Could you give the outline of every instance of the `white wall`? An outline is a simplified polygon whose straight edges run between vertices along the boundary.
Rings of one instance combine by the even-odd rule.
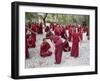
[[[10,64],[11,60],[11,2],[15,0],[1,0],[0,3],[0,81],[10,81],[14,80],[10,78],[10,70],[11,66],[10,68],[11,62]],[[97,10],[100,10],[100,6],[99,6],[100,4],[100,0],[20,0],[23,1],[37,2],[50,3],[66,4],[82,5],[94,6],[98,6],[99,8],[99,9]],[[59,77],[53,78],[55,77],[51,78],[46,78],[34,79],[34,81],[48,81],[46,80],[51,81],[51,80],[54,81],[59,81],[57,80],[62,81],[60,80],[65,81],[95,81],[93,80],[98,81],[100,80],[100,74],[97,75],[89,75],[77,76],[73,76]],[[99,58],[98,63],[100,68],[100,58],[99,60],[100,56],[99,54],[100,50],[98,53],[98,60]],[[99,23],[100,19],[100,15],[98,17],[98,21]],[[98,30],[100,29],[100,27],[99,29],[100,24],[98,23],[99,25],[98,26]],[[99,36],[98,41],[100,41],[100,37]],[[31,81],[33,81],[33,79],[28,79]],[[100,14],[100,13],[100,11],[97,12],[99,12],[98,14]],[[100,42],[97,44],[100,45]],[[98,36],[100,33],[99,31]],[[27,81],[29,80],[27,79],[26,79]]]

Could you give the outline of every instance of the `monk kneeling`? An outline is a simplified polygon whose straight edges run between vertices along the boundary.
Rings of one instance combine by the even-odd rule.
[[[49,49],[51,48],[49,44],[46,40],[46,38],[44,38],[43,41],[42,45],[41,43],[40,52],[40,56],[42,57],[51,56],[52,53]]]

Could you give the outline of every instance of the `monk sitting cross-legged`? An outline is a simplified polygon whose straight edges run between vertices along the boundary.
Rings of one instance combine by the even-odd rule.
[[[51,48],[49,44],[46,39],[45,37],[43,40],[43,43],[41,44],[40,51],[40,56],[42,57],[51,56],[52,53],[49,49]]]

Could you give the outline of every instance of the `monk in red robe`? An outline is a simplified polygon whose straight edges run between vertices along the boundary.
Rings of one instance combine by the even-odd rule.
[[[61,63],[62,55],[63,47],[63,43],[60,37],[56,35],[52,36],[52,39],[55,44],[55,62],[56,60],[55,64],[60,64]]]
[[[34,45],[33,48],[35,48],[36,44],[35,44],[36,43],[36,32],[37,32],[37,28],[35,24],[32,24],[31,29],[33,32],[32,32],[32,36],[34,40]],[[33,33],[34,32],[34,33]]]
[[[50,30],[51,28],[53,32],[55,27],[54,23],[50,23]]]
[[[29,48],[33,48],[35,45],[34,41],[35,42],[34,38],[30,35],[28,39],[27,38],[27,43]]]
[[[29,58],[29,54],[28,49],[27,39],[29,38],[30,34],[27,32],[29,32],[26,27],[30,28],[29,27],[29,25],[25,25],[25,57],[28,58]]]
[[[79,27],[78,30],[80,37],[81,40],[83,40],[83,28],[81,27]]]
[[[34,40],[32,36],[31,35],[27,38],[26,37],[26,42],[25,46],[26,44],[25,50],[26,54],[26,58],[29,58],[29,53],[28,49],[34,47],[32,46],[36,46],[34,44]]]
[[[60,28],[60,34],[62,38],[64,38],[65,30],[65,29],[62,25]]]
[[[35,24],[37,31],[36,31],[39,35],[40,29],[39,23],[35,23]]]
[[[49,49],[51,48],[49,44],[46,40],[46,38],[44,38],[43,41],[42,45],[41,43],[40,52],[40,56],[43,57],[51,56],[52,53]]]
[[[27,33],[27,29],[25,29],[25,56],[27,58],[29,58],[29,54],[28,49],[27,40],[29,36],[30,35],[26,34]]]
[[[54,31],[55,35],[60,36],[61,34],[61,32],[58,24],[54,29]]]
[[[69,41],[71,41],[72,33],[72,27],[70,26],[68,30],[69,36]]]
[[[42,22],[41,24],[40,22],[39,29],[39,34],[42,34],[43,32]]]
[[[80,56],[79,55],[79,43],[80,37],[78,31],[77,33],[75,29],[72,35],[72,47],[71,52],[71,56],[76,57]]]

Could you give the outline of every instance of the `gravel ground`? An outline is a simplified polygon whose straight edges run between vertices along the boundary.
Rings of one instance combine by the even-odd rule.
[[[76,66],[85,65],[89,65],[90,57],[89,41],[89,40],[86,39],[86,35],[84,33],[83,37],[83,41],[80,43],[79,48],[79,57],[75,58],[70,56],[70,52],[63,52],[62,56],[62,60],[61,64],[55,64],[55,61],[54,48],[53,44],[48,40],[48,41],[50,44],[52,48],[49,50],[52,50],[53,54],[51,56],[43,58],[42,56],[41,58],[39,54],[40,50],[40,46],[44,37],[45,37],[45,33],[43,34],[37,35],[37,37],[36,48],[33,48],[29,49],[30,58],[28,59],[26,59],[25,63],[25,67],[28,68],[44,67],[56,67],[61,66],[59,67],[64,66]],[[69,42],[70,46],[72,45],[71,41],[70,44]]]

